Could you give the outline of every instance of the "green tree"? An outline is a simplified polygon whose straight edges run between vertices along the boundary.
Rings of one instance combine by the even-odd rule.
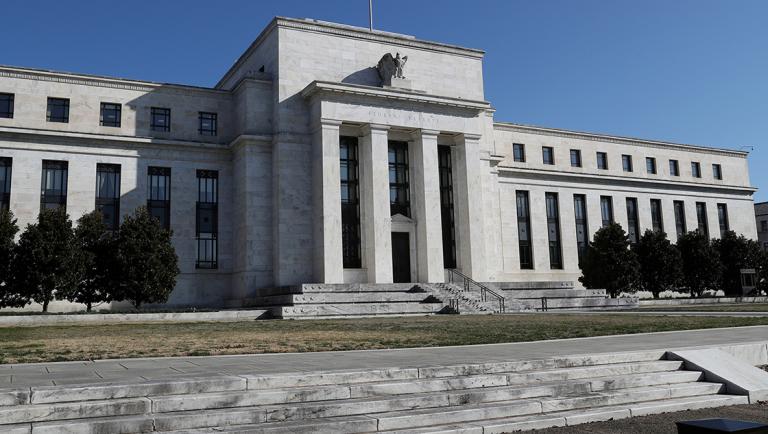
[[[88,312],[92,311],[92,305],[111,301],[112,293],[113,277],[117,269],[115,265],[116,257],[116,245],[115,238],[104,223],[102,214],[97,210],[81,216],[74,231],[74,240],[76,269],[80,271],[75,285],[59,293],[59,297],[72,302],[85,304]]]
[[[628,292],[633,290],[639,271],[639,264],[635,253],[631,251],[628,236],[619,224],[613,223],[596,231],[593,240],[589,244],[586,254],[581,264],[582,274],[579,280],[585,287],[590,288],[605,289],[611,297],[616,297],[622,292]]]
[[[17,294],[11,284],[11,268],[13,259],[15,252],[15,236],[19,230],[16,220],[11,212],[7,210],[0,210],[0,307],[21,307],[26,304],[25,300]]]
[[[167,300],[176,283],[176,277],[179,273],[177,256],[171,242],[171,232],[162,228],[158,220],[150,215],[145,207],[139,207],[132,216],[126,217],[120,228],[118,237],[117,260],[117,281],[114,287],[114,300],[130,300],[137,310],[145,303],[161,303]]]
[[[707,290],[717,290],[719,286],[722,270],[718,251],[714,248],[708,237],[704,234],[697,230],[680,236],[677,242],[677,247],[681,254],[683,267],[683,284],[690,293],[692,297],[700,297]]]
[[[714,248],[718,251],[722,268],[722,288],[726,295],[731,296],[741,296],[741,269],[754,269],[759,272],[763,255],[764,254],[758,242],[744,237],[743,235],[738,235],[733,231],[727,231],[721,238],[713,241]]]
[[[74,256],[74,235],[71,221],[63,208],[42,211],[39,215],[37,224],[29,224],[20,237],[12,265],[12,285],[17,292],[26,302],[33,301],[42,305],[43,312],[47,312],[49,303],[55,298],[58,292],[66,292],[73,286],[79,273]]]
[[[637,284],[638,288],[652,293],[654,298],[659,298],[659,294],[664,291],[676,289],[682,278],[682,259],[679,251],[669,240],[663,231],[646,230],[638,242],[632,249],[636,253],[640,267],[640,272]]]

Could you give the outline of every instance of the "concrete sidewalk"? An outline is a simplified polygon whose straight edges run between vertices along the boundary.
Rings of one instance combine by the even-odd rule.
[[[126,359],[80,362],[64,362],[6,365],[0,365],[0,388],[54,385],[65,385],[155,380],[223,375],[280,373],[326,370],[364,369],[442,365],[537,359],[570,355],[653,350],[667,350],[711,345],[722,346],[743,344],[768,340],[768,326],[744,327],[611,336],[501,344],[385,350],[245,355],[139,359]]]

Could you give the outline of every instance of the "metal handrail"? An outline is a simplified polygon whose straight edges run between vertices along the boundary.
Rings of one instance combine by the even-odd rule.
[[[481,300],[484,302],[488,301],[488,295],[496,299],[499,305],[499,313],[505,313],[505,298],[501,295],[484,285],[472,279],[459,271],[455,269],[446,269],[448,276],[449,283],[455,283],[456,277],[460,277],[462,281],[463,290],[467,291],[471,290],[472,285],[476,286],[480,290]]]

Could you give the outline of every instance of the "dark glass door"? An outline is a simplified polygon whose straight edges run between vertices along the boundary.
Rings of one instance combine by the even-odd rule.
[[[393,281],[396,283],[406,283],[411,281],[410,258],[410,251],[409,234],[406,232],[392,232],[392,249],[393,271]]]

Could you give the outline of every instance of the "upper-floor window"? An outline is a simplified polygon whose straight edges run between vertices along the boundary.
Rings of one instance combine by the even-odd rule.
[[[120,184],[121,166],[117,164],[97,164],[96,181],[96,209],[100,211],[104,222],[109,230],[117,230],[119,227]]]
[[[513,158],[515,162],[524,162],[526,161],[525,150],[525,144],[515,143],[513,145]]]
[[[171,114],[171,110],[167,108],[163,108],[151,107],[151,130],[155,131],[166,132],[170,132]]]
[[[205,136],[217,136],[217,113],[199,112],[199,134]]]
[[[674,160],[670,159],[669,162],[669,167],[670,175],[673,176],[679,176],[679,164],[677,160]]]
[[[390,197],[390,205],[391,215],[399,214],[410,217],[409,177],[408,146],[408,142],[394,141],[389,141],[389,175]]]
[[[0,211],[8,210],[10,206],[11,175],[12,169],[12,159],[7,157],[2,157],[0,160]]]
[[[605,170],[609,169],[608,168],[608,162],[607,153],[603,152],[597,152],[596,156],[597,160],[597,165],[598,169]]]
[[[41,190],[41,210],[51,209],[59,207],[66,207],[68,176],[68,162],[64,161],[57,161],[43,160],[42,165]]]
[[[691,168],[692,176],[696,178],[701,178],[701,174],[700,163],[696,162],[692,162],[691,164]]]
[[[554,150],[552,147],[548,147],[544,146],[546,147],[542,147],[542,152],[543,164],[550,165],[554,165]]]
[[[722,169],[720,164],[713,164],[712,166],[713,174],[713,178],[717,180],[721,180],[723,179],[722,174]]]
[[[570,158],[571,166],[574,167],[582,167],[581,152],[581,151],[576,149],[572,149],[571,151],[570,149]]]
[[[600,199],[601,212],[602,222],[603,227],[607,226],[614,222],[614,218],[612,198],[611,196],[601,196]]]
[[[622,155],[622,163],[623,171],[628,172],[633,172],[633,165],[632,156],[630,155]]]
[[[69,108],[70,100],[65,98],[53,98],[49,97],[47,107],[47,121],[51,122],[68,123],[69,117]]]
[[[6,93],[0,93],[0,118],[13,118],[14,110],[14,94]]]
[[[110,127],[121,127],[121,104],[113,103],[106,103],[102,102],[100,112],[100,125]]]
[[[197,253],[196,268],[218,268],[218,172],[211,170],[197,170],[198,192],[198,199],[196,207],[196,225]]]
[[[651,174],[655,174],[657,173],[656,164],[656,159],[652,157],[647,157],[646,159],[646,163],[647,173]]]
[[[167,167],[154,167],[150,166],[148,169],[148,193],[147,206],[149,213],[159,221],[161,226],[165,229],[170,229],[171,183],[171,169]]]

